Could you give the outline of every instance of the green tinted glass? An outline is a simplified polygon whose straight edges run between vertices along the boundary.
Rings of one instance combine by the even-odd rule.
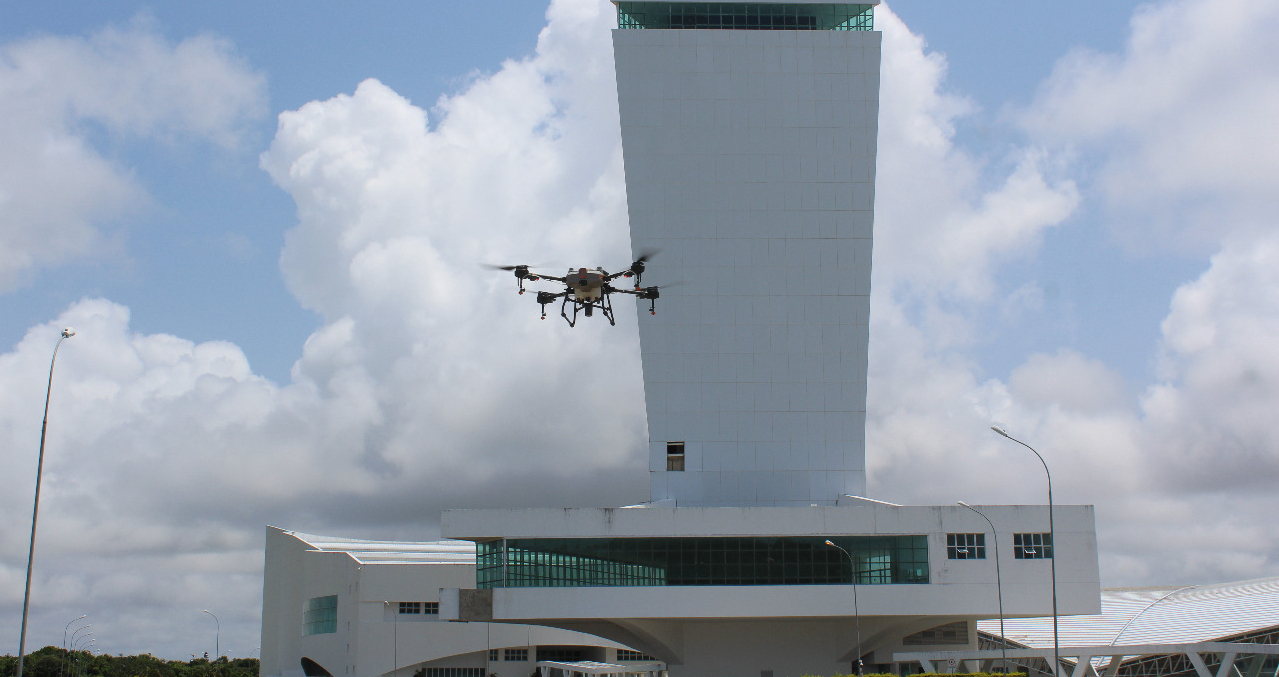
[[[477,543],[477,583],[479,588],[520,587],[827,585],[851,583],[853,565],[848,555],[825,544],[825,537],[728,537],[716,538],[521,539]],[[849,552],[856,566],[857,584],[928,583],[927,539],[923,536],[879,536],[875,537],[843,537],[830,539]]]
[[[723,30],[873,30],[873,5],[865,4],[831,3],[798,4],[780,3],[674,2],[623,1],[618,3],[618,24],[621,29],[700,29]]]

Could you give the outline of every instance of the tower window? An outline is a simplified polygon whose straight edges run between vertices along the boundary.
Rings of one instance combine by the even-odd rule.
[[[776,30],[873,30],[873,5],[846,3],[809,3],[677,2],[631,1],[617,1],[619,28],[631,29]]]
[[[667,442],[667,462],[666,467],[667,471],[685,471],[685,447],[684,442]]]

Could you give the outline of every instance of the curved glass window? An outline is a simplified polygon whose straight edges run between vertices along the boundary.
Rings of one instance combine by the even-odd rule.
[[[826,537],[716,537],[694,538],[649,538],[513,539],[477,543],[477,584],[480,589],[514,587],[829,585],[852,583],[853,565],[844,553],[825,544]],[[830,539],[849,552],[856,563],[857,584],[929,583],[926,536],[861,536]]]
[[[328,634],[337,632],[337,595],[312,598],[307,601],[303,616],[303,635]]]
[[[723,30],[873,30],[873,5],[841,3],[758,3],[621,1],[617,3],[619,29],[700,29]]]

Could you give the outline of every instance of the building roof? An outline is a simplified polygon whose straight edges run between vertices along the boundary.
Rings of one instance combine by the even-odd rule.
[[[1115,645],[1187,643],[1217,640],[1279,626],[1279,576],[1240,582],[1177,587],[1104,589],[1101,594],[1102,613],[1098,615],[1064,616],[1059,618],[1059,642],[1061,646]],[[1043,648],[1053,646],[1052,617],[1004,620],[1007,640],[1030,647]],[[998,618],[978,622],[979,631],[996,636],[1000,633]]]
[[[475,544],[469,541],[447,540],[423,542],[377,541],[312,535],[293,531],[285,531],[290,535],[308,544],[316,551],[346,553],[361,564],[475,564]]]

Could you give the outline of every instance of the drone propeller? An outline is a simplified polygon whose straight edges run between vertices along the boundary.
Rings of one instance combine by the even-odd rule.
[[[630,273],[635,275],[635,289],[640,291],[642,275],[646,266],[646,262],[661,251],[660,249],[651,248],[642,251],[637,259],[632,264],[628,273],[623,276],[630,277]]]
[[[523,286],[525,280],[534,281],[538,280],[539,276],[530,272],[528,264],[508,265],[480,264],[484,267],[493,270],[513,271],[514,276],[517,278],[519,286],[519,294],[523,294],[525,290]]]
[[[510,265],[481,264],[482,267],[493,270],[514,271],[516,277],[525,277],[529,276],[529,270],[530,266],[528,264]]]

